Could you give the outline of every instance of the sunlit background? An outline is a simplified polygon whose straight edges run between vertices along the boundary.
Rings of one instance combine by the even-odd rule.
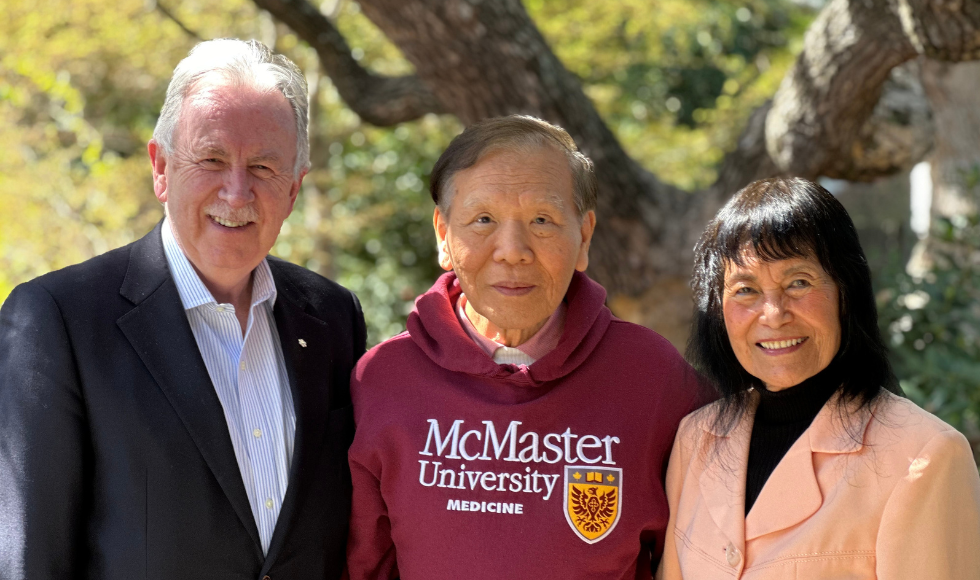
[[[257,38],[293,59],[306,72],[311,92],[312,171],[272,253],[333,278],[356,292],[363,304],[372,345],[401,331],[415,298],[438,276],[427,176],[436,158],[462,127],[453,116],[431,116],[385,129],[363,123],[341,100],[329,78],[320,73],[316,54],[290,31],[246,0],[122,0],[109,4],[92,0],[0,0],[0,161],[0,301],[19,283],[131,242],[146,233],[163,215],[153,195],[146,150],[172,69],[198,40],[225,37]],[[803,34],[823,2],[698,0],[525,0],[526,7],[559,57],[582,81],[586,92],[629,153],[664,180],[693,191],[713,183],[721,157],[732,148],[750,113],[774,93],[801,46]],[[911,197],[916,193],[918,228],[928,224],[928,199],[907,173],[872,185],[826,182],[852,212],[873,265],[885,330],[903,386],[912,398],[964,431],[977,449],[980,363],[980,276],[974,261],[953,255],[918,278],[904,272],[917,237],[913,230]],[[350,0],[325,0],[319,7],[343,33],[359,63],[381,74],[405,74],[413,68]],[[946,223],[937,231],[959,247],[980,248],[975,217],[964,216],[962,223]]]

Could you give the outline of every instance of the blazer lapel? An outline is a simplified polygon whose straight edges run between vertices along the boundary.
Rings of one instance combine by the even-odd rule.
[[[116,322],[179,416],[252,539],[260,557],[261,547],[257,529],[235,456],[223,411],[187,320],[177,288],[167,265],[159,225],[152,232],[133,245],[128,272],[119,293],[137,305]]]
[[[790,448],[767,480],[746,520],[746,540],[750,541],[755,538],[794,526],[809,517],[819,509],[823,502],[823,497],[814,468],[814,453],[829,453],[838,454],[855,452],[861,449],[864,430],[870,416],[857,413],[853,406],[842,414],[858,422],[844,430],[840,419],[837,395],[823,407],[809,427]]]
[[[718,527],[728,538],[731,543],[744,553],[745,545],[745,526],[744,511],[748,451],[755,406],[758,402],[754,399],[735,427],[726,434],[713,432],[709,424],[706,429],[719,439],[717,448],[709,452],[707,463],[699,478],[699,483],[705,503],[713,520]]]
[[[760,536],[791,527],[807,518],[819,509],[823,499],[813,467],[809,433],[805,432],[790,448],[770,475],[751,510],[745,518],[746,540],[750,541]]]
[[[815,453],[843,454],[856,452],[862,449],[866,430],[873,415],[868,409],[860,409],[860,405],[856,402],[845,403],[845,408],[841,410],[839,395],[835,395],[821,410],[808,430],[810,449]],[[843,418],[847,418],[847,425],[844,424]]]
[[[306,312],[306,301],[300,293],[294,292],[283,280],[278,268],[272,266],[277,288],[277,299],[273,310],[294,403],[296,422],[295,440],[287,490],[266,559],[267,565],[274,561],[282,547],[310,482],[304,475],[313,471],[312,463],[317,461],[326,433],[330,391],[328,386],[332,362],[328,346],[334,340],[327,323]]]

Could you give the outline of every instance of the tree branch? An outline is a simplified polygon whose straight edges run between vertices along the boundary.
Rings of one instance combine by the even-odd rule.
[[[659,266],[672,266],[676,252],[662,250],[679,242],[677,237],[667,234],[677,211],[684,211],[688,196],[661,182],[630,158],[584,94],[580,80],[567,70],[548,45],[519,0],[497,0],[490,2],[467,0],[361,0],[362,11],[399,47],[447,110],[467,124],[489,117],[518,113],[531,114],[557,124],[566,129],[595,164],[600,186],[598,213],[602,216],[593,239],[590,274],[614,291],[636,293],[647,287],[664,271]]]
[[[804,49],[774,97],[772,109],[766,121],[767,149],[779,171],[813,178],[821,175],[837,178],[867,180],[896,171],[905,166],[905,162],[892,163],[896,152],[868,156],[869,152],[884,153],[891,137],[910,138],[909,134],[878,135],[879,127],[888,132],[896,125],[884,119],[889,103],[880,104],[880,97],[893,69],[918,55],[953,62],[980,58],[980,3],[975,0],[932,1],[928,0],[832,0],[809,29],[804,40]],[[907,157],[921,156],[921,147],[914,147]]]
[[[820,175],[843,177],[837,162],[850,157],[850,148],[878,101],[885,81],[894,67],[916,56],[916,51],[903,32],[898,16],[879,3],[869,0],[832,0],[809,28],[804,40],[804,47],[793,68],[783,81],[773,100],[772,108],[766,120],[767,149],[777,168],[784,173],[814,178]]]
[[[980,59],[980,3],[975,0],[951,0],[947,1],[925,0],[889,0],[893,11],[899,16],[903,30],[912,45],[918,53],[933,59],[948,62],[960,62]]]
[[[754,179],[777,174],[868,179],[895,171],[917,160],[931,141],[923,129],[929,114],[908,98],[915,88],[895,81],[894,68],[922,54],[951,59],[975,58],[979,42],[980,2],[970,0],[831,0],[806,35],[803,52],[771,102],[753,114],[735,149],[723,161],[717,182],[705,192],[689,194],[662,182],[629,157],[582,90],[581,82],[562,65],[518,0],[360,0],[363,11],[412,62],[418,75],[389,80],[364,70],[350,55],[350,48],[331,22],[305,0],[255,0],[313,46],[345,101],[368,122],[385,125],[439,110],[451,113],[467,124],[492,116],[521,113],[539,116],[564,127],[595,162],[600,185],[599,222],[592,247],[589,273],[608,288],[611,297],[646,295],[658,287],[682,288],[690,272],[691,249],[705,223],[733,192]]]
[[[936,129],[933,120],[933,113],[920,80],[919,59],[905,63],[893,69],[884,84],[881,97],[850,148],[850,156],[835,163],[837,177],[853,181],[869,182],[885,176],[911,170],[914,165],[925,158],[934,145]]]
[[[388,77],[375,74],[362,67],[352,56],[349,45],[330,20],[306,0],[255,0],[256,5],[266,10],[293,30],[317,52],[322,68],[331,79],[345,103],[365,121],[377,126],[389,126],[419,118],[429,113],[441,113],[445,110],[426,85],[415,75]]]
[[[203,38],[184,24],[176,15],[157,0],[153,2],[154,8],[177,25],[185,34],[198,41],[202,41]]]

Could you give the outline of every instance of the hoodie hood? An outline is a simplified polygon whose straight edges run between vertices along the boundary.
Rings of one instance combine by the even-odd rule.
[[[608,328],[612,318],[611,312],[604,304],[606,293],[604,289],[581,272],[575,272],[565,296],[567,315],[562,335],[555,349],[528,367],[495,363],[465,332],[456,316],[455,308],[462,291],[455,273],[450,271],[442,275],[430,289],[416,300],[415,308],[408,318],[407,329],[412,340],[433,362],[447,370],[500,380],[512,381],[527,386],[537,386],[559,379],[572,372],[588,358]]]

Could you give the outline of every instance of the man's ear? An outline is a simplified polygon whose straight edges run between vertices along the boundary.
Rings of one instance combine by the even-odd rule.
[[[576,270],[584,272],[587,268],[589,260],[588,255],[590,244],[594,233],[596,222],[595,210],[589,210],[582,219],[581,232],[582,239],[576,263]]]
[[[148,143],[147,148],[151,163],[152,170],[154,191],[157,198],[161,203],[166,203],[167,199],[167,184],[165,170],[166,170],[167,160],[162,148],[153,138]]]
[[[433,221],[433,225],[437,241],[439,265],[445,270],[448,271],[453,269],[452,261],[448,248],[448,242],[447,238],[448,232],[448,221],[447,216],[443,215],[438,206],[434,210]]]
[[[301,188],[303,180],[305,176],[308,172],[308,170],[305,170],[300,173],[298,178],[293,181],[289,195],[289,209],[287,216],[292,212],[295,202],[298,196],[298,193]]]

